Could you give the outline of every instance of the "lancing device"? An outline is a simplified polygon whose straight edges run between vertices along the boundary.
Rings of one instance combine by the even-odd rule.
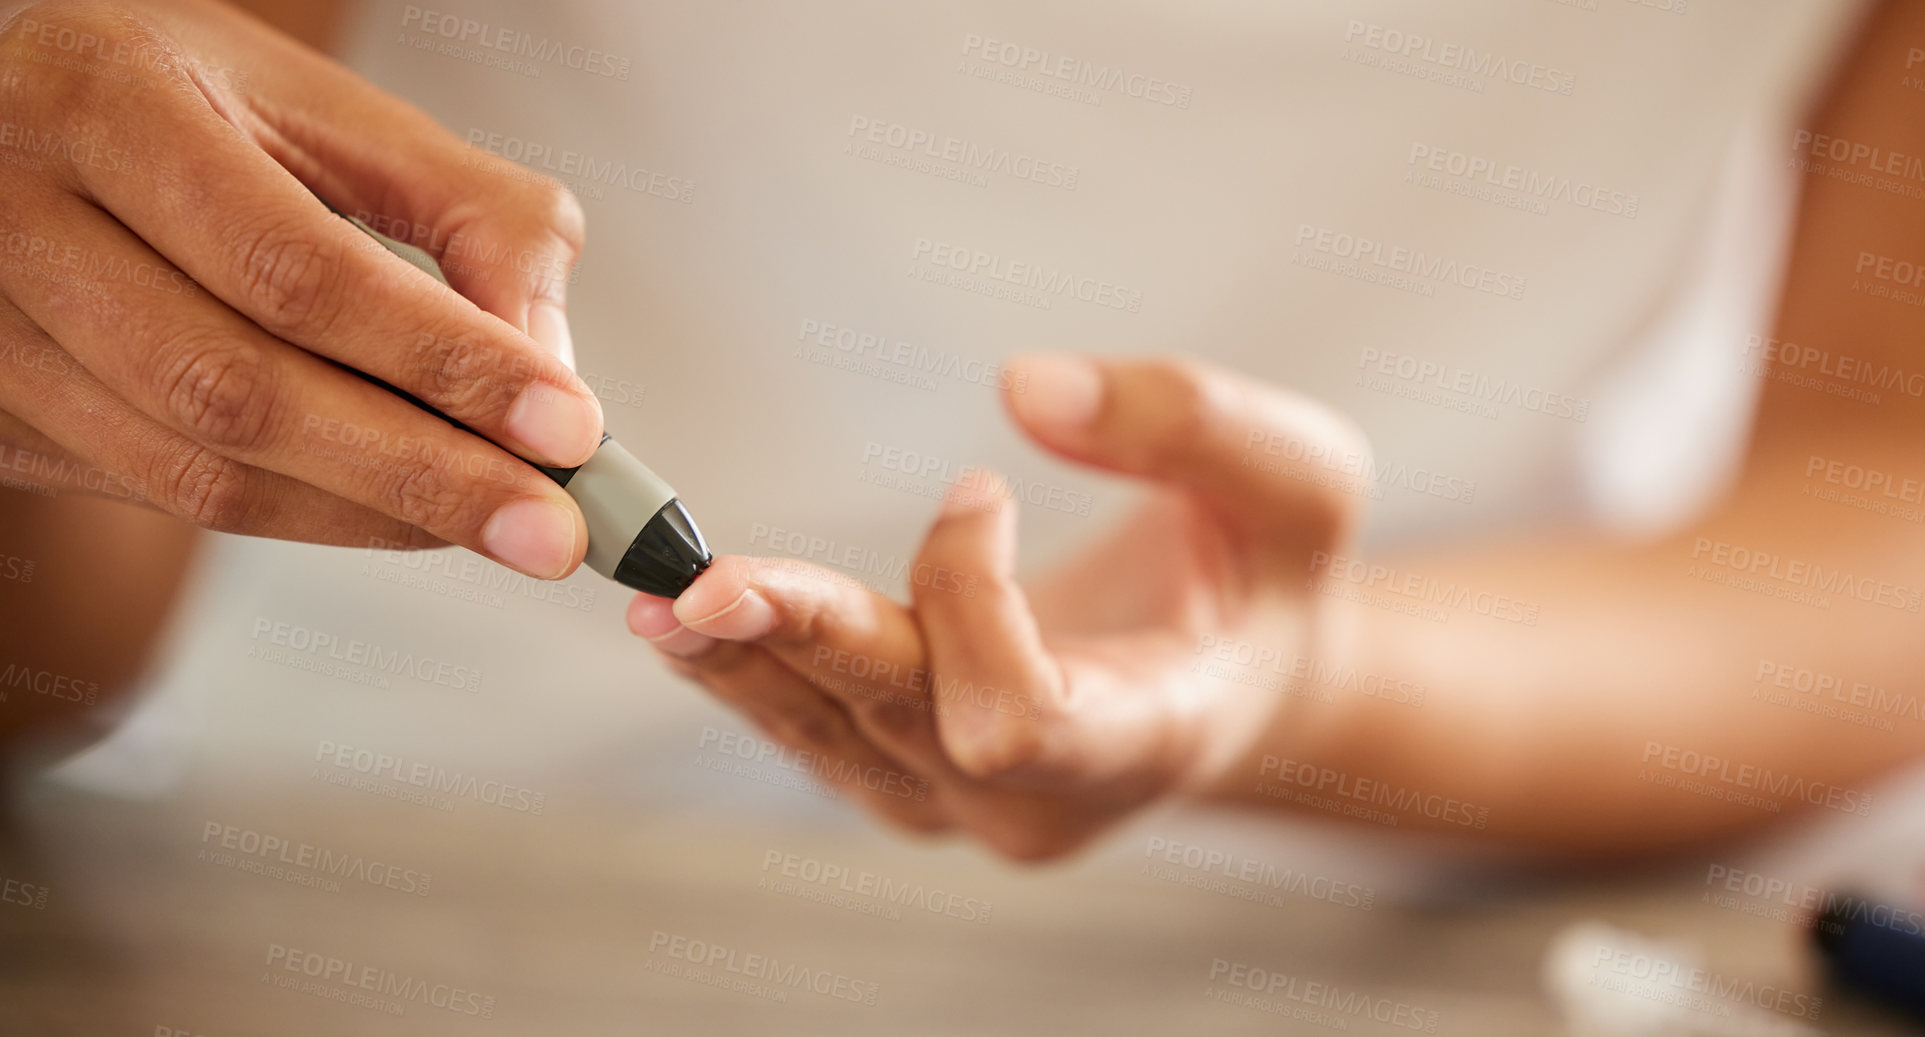
[[[669,598],[678,597],[714,560],[703,536],[674,489],[604,432],[596,452],[582,465],[571,468],[535,467],[556,482],[577,502],[585,518],[589,539],[585,561],[590,569],[621,584],[648,594]],[[398,256],[447,285],[439,264],[425,250],[378,233],[363,221],[334,211]],[[424,402],[392,386],[385,387],[430,411]],[[473,432],[460,423],[434,412],[464,430]]]

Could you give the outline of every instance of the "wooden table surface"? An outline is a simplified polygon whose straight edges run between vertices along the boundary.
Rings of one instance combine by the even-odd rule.
[[[1582,880],[1449,882],[1377,897],[1367,910],[1285,888],[1269,904],[1190,887],[1144,871],[1153,838],[1187,838],[1180,819],[1153,820],[1066,868],[1012,870],[965,848],[909,845],[829,812],[766,825],[667,803],[607,802],[535,815],[459,802],[446,811],[312,781],[272,781],[244,774],[199,772],[157,802],[127,802],[40,780],[18,793],[0,867],[16,895],[0,898],[0,1027],[6,1034],[277,1035],[396,1034],[1317,1034],[1337,1028],[1210,999],[1212,964],[1219,959],[1275,970],[1436,1013],[1437,1034],[1540,1035],[1566,1032],[1540,989],[1540,961],[1551,937],[1572,921],[1595,917],[1651,936],[1688,935],[1720,974],[1802,984],[1798,930],[1703,902],[1698,868]],[[959,898],[945,914],[913,901],[893,911],[862,891],[830,904],[766,888],[788,855]],[[245,851],[219,857],[228,832],[281,837],[361,867],[334,888],[240,870]],[[670,973],[679,962],[664,949],[675,938],[728,949],[740,973],[757,970],[757,956],[809,970],[826,994],[793,984],[729,990]],[[1838,1035],[1908,1032],[1846,1002],[1828,999],[1818,1026]],[[406,997],[399,1015],[343,999],[386,982]],[[330,958],[365,986],[314,980],[283,967],[290,959],[323,970]],[[1412,1030],[1353,1016],[1345,1032],[1398,1033]],[[45,890],[40,906],[15,901]]]

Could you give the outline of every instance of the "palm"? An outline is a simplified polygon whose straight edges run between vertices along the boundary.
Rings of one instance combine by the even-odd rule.
[[[1036,580],[1028,591],[1040,626],[1049,641],[1154,630],[1192,634],[1221,626],[1236,608],[1239,552],[1229,523],[1190,494],[1172,490],[1156,490],[1105,539]]]

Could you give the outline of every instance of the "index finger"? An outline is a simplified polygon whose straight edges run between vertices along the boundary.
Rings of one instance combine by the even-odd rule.
[[[948,768],[936,734],[937,711],[943,707],[934,696],[923,641],[914,616],[907,609],[846,576],[795,560],[723,556],[673,603],[673,616],[687,630],[703,636],[752,644],[769,653],[814,687],[846,707],[862,733],[914,771],[933,774]],[[696,656],[690,663],[700,670],[703,656]],[[654,635],[657,639],[671,636],[672,630]]]
[[[599,402],[566,365],[526,334],[398,259],[329,209],[293,176],[194,91],[137,84],[130,88],[93,88],[83,103],[96,107],[107,102],[137,110],[118,119],[127,152],[140,155],[145,166],[139,178],[82,165],[75,170],[84,192],[226,304],[275,336],[394,385],[526,460],[562,468],[586,461],[599,442],[603,420]],[[485,203],[535,209],[539,217],[579,232],[579,210],[559,187],[502,181]],[[414,172],[421,177],[447,177],[451,170],[429,166]]]

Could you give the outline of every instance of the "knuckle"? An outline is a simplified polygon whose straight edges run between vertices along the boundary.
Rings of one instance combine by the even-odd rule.
[[[287,227],[268,226],[242,236],[240,247],[233,253],[233,275],[240,292],[247,301],[246,314],[280,337],[311,341],[325,336],[340,313],[339,264],[326,245]]]
[[[133,5],[95,0],[42,0],[17,11],[0,34],[0,63],[9,68],[32,67],[31,75],[10,78],[6,91],[18,100],[38,99],[39,105],[26,104],[9,110],[31,112],[70,121],[111,118],[130,90],[183,79],[176,46]],[[113,65],[110,70],[99,67],[103,62]]]
[[[269,365],[255,346],[234,342],[216,344],[197,336],[174,338],[155,352],[163,360],[159,369],[159,392],[178,425],[203,443],[231,452],[250,453],[264,448],[271,436],[274,427],[275,377]]]
[[[531,186],[533,194],[529,204],[534,215],[553,237],[566,248],[570,259],[579,253],[585,239],[586,217],[579,200],[569,188],[557,181],[551,179]]]
[[[480,496],[458,485],[445,470],[430,463],[416,461],[401,467],[388,495],[390,513],[409,525],[434,533],[445,530],[454,531],[478,528],[482,518]]]
[[[1042,758],[1045,746],[1043,736],[1037,724],[998,714],[982,719],[986,727],[973,737],[959,738],[953,725],[943,729],[946,752],[959,771],[976,780],[990,782],[1008,778],[1028,770]]]
[[[160,458],[147,476],[152,495],[172,513],[201,527],[215,532],[242,532],[247,529],[251,506],[250,485],[243,465],[215,451],[184,441],[179,448]]]
[[[809,599],[798,601],[790,597],[781,597],[764,593],[759,595],[763,600],[777,602],[778,617],[776,627],[766,638],[771,644],[805,646],[835,643],[829,615],[820,601]]]
[[[432,404],[459,417],[505,414],[522,388],[531,382],[538,367],[534,361],[514,351],[499,350],[472,340],[424,334],[424,340],[415,359],[417,385],[407,387]]]
[[[817,749],[833,748],[841,742],[841,722],[831,711],[819,708],[796,708],[786,710],[770,718],[769,724],[771,736],[780,742]]]
[[[873,699],[861,707],[866,723],[883,737],[894,740],[903,740],[920,733],[929,723],[930,713],[924,706],[930,703],[903,701],[895,697],[888,688],[878,688],[869,697]]]
[[[1155,436],[1150,439],[1153,448],[1173,450],[1196,444],[1209,429],[1214,416],[1224,412],[1228,393],[1224,381],[1215,372],[1189,360],[1172,357],[1154,359],[1146,365],[1145,374],[1159,384],[1165,404],[1158,412],[1162,420]]]

